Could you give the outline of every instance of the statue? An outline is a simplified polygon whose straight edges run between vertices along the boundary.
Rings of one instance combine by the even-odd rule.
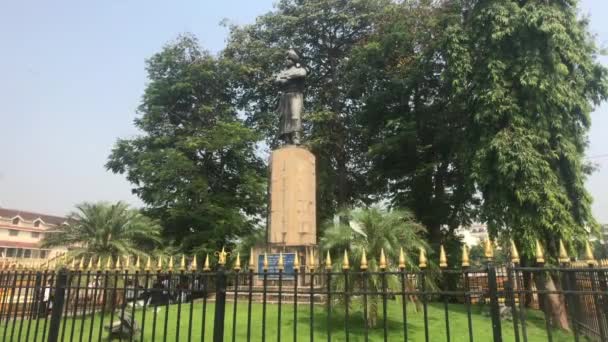
[[[303,102],[304,80],[306,76],[306,69],[299,64],[300,58],[294,50],[288,50],[286,56],[285,64],[286,68],[276,75],[275,81],[281,88],[281,92],[277,111],[280,116],[279,138],[287,144],[299,145],[300,143],[302,128],[302,122],[301,117],[303,106]]]

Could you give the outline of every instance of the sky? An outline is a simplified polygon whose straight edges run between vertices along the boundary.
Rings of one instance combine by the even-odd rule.
[[[63,216],[73,209],[75,204],[85,201],[125,201],[136,206],[143,205],[131,192],[131,187],[123,175],[115,175],[105,169],[104,165],[113,145],[118,138],[127,138],[138,134],[132,123],[146,83],[145,60],[181,33],[188,32],[195,34],[206,49],[216,53],[223,48],[228,31],[219,24],[224,18],[235,24],[252,23],[257,16],[272,10],[274,0],[172,0],[115,0],[93,1],[71,0],[25,0],[15,1],[0,1],[0,151],[0,206]],[[593,212],[601,222],[608,222],[608,104],[603,104],[593,112],[588,156],[598,169],[589,179],[587,185],[594,198]],[[608,0],[581,0],[581,12],[590,16],[590,27],[601,46],[608,47],[608,21],[602,19],[602,15],[608,12]],[[601,56],[601,61],[608,66],[608,58]]]

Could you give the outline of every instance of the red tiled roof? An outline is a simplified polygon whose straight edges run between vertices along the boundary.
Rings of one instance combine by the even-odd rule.
[[[0,240],[0,247],[22,248],[39,248],[39,244],[35,243],[24,242],[10,241],[6,241]]]
[[[3,208],[0,208],[0,217],[12,218],[18,215],[25,220],[29,221],[33,221],[39,218],[43,220],[47,224],[59,225],[68,220],[64,217],[55,216],[31,212],[27,211]]]

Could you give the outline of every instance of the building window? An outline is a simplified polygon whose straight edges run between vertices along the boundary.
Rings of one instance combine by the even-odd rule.
[[[28,249],[25,249],[24,252],[23,257],[26,258],[31,258],[32,256],[32,250]]]
[[[19,225],[20,221],[21,220],[17,217],[16,217],[12,220],[12,224],[15,225]]]
[[[19,231],[18,230],[10,229],[9,230],[9,236],[17,236],[19,235]]]
[[[45,250],[40,250],[40,258],[44,259],[47,258],[47,251]]]
[[[38,228],[39,227],[40,227],[41,222],[42,221],[38,220],[34,222],[34,227]]]
[[[15,257],[16,255],[16,249],[14,248],[8,248],[7,251],[6,256],[9,257]]]
[[[40,237],[40,233],[38,232],[31,232],[31,237],[34,238],[38,238]]]

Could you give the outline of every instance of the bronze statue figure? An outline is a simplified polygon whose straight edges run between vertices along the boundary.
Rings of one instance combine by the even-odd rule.
[[[302,128],[302,122],[301,117],[303,106],[303,101],[304,81],[307,73],[305,68],[300,65],[300,59],[297,53],[293,50],[288,50],[285,63],[286,68],[276,75],[275,81],[281,88],[281,92],[277,111],[280,116],[279,138],[287,144],[299,145],[300,143]]]

